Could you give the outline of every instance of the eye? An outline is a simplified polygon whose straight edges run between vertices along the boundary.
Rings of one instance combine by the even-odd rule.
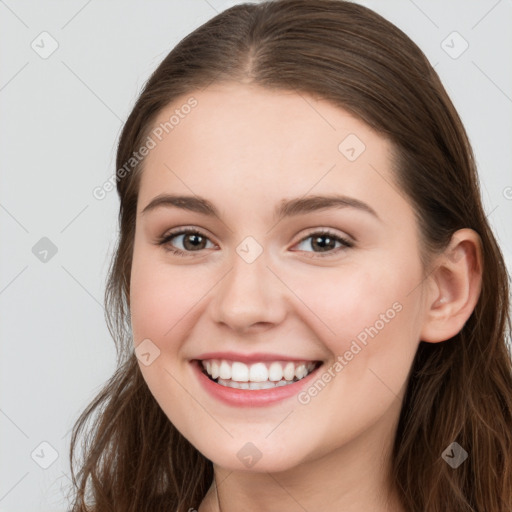
[[[163,246],[167,250],[179,256],[187,257],[192,252],[198,252],[206,248],[205,245],[209,242],[213,245],[206,235],[196,229],[188,228],[184,228],[169,233],[160,238],[157,243]],[[173,239],[177,239],[182,245],[183,249],[175,247],[171,242]]]
[[[215,246],[204,233],[194,228],[182,228],[171,232],[158,239],[157,244],[164,246],[165,250],[182,257],[191,256],[191,253]],[[309,246],[314,251],[307,251],[307,249],[298,249],[307,252],[312,252],[311,257],[323,257],[330,256],[353,246],[352,242],[328,230],[321,230],[310,234],[302,239],[297,245],[299,246],[303,244],[308,245],[307,241],[311,239]],[[175,238],[182,245],[183,249],[178,248],[172,242]],[[209,242],[211,247],[206,247]]]
[[[342,250],[353,247],[353,243],[349,240],[327,230],[322,230],[320,231],[311,233],[300,241],[298,245],[305,244],[305,246],[312,248],[314,255],[309,257],[320,257],[331,256],[338,253]],[[318,252],[314,250],[318,248]]]

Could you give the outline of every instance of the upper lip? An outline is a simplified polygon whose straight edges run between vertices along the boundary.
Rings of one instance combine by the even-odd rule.
[[[195,358],[197,360],[211,360],[213,359],[237,361],[247,363],[253,363],[263,361],[298,361],[313,362],[322,361],[319,359],[314,359],[298,357],[291,357],[288,355],[279,354],[259,353],[244,354],[232,352],[208,352],[200,355]]]

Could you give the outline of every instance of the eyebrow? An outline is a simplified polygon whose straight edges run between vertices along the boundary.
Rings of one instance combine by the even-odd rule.
[[[350,207],[370,214],[380,220],[380,218],[374,209],[367,204],[357,199],[342,195],[315,195],[305,197],[290,199],[283,199],[276,207],[274,211],[274,217],[279,220],[285,218],[314,212],[329,209]],[[211,202],[204,198],[197,196],[192,196],[165,194],[161,194],[150,201],[141,212],[141,216],[160,207],[174,207],[210,216],[214,216],[220,218],[218,210]]]

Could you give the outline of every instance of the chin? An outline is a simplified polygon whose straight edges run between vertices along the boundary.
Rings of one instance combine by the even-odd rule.
[[[226,470],[239,472],[268,473],[275,473],[289,470],[299,465],[306,458],[306,454],[300,454],[294,451],[292,447],[286,448],[281,442],[278,446],[258,447],[257,443],[246,442],[244,443],[236,443],[236,447],[230,446],[220,452],[218,451],[212,452],[209,450],[200,452],[206,457],[213,462],[213,464]]]

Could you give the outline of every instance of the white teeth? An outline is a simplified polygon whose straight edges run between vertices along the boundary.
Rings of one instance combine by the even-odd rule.
[[[297,377],[297,379],[301,379],[306,376],[308,372],[307,373],[306,366],[303,364],[299,365],[295,369],[295,377]]]
[[[231,367],[229,363],[227,361],[223,360],[220,365],[219,372],[219,378],[224,379],[231,379]]]
[[[265,389],[290,384],[305,377],[315,369],[316,363],[311,362],[275,361],[270,363],[260,362],[249,365],[238,361],[222,360],[203,360],[202,364],[209,376],[213,379],[218,379],[218,383],[225,386],[240,389]]]
[[[211,374],[212,379],[216,379],[219,375],[219,365],[216,361],[212,361],[211,364]],[[207,370],[208,372],[208,369]]]
[[[263,363],[255,363],[250,366],[249,373],[249,380],[252,382],[263,382],[268,381],[268,371],[266,365]]]
[[[235,381],[242,382],[247,382],[249,379],[249,369],[247,365],[243,363],[239,362],[233,362],[231,369],[231,374],[229,378]]]
[[[281,364],[277,362],[272,362],[269,368],[269,380],[274,382],[279,381],[283,378],[283,370]]]
[[[217,383],[226,387],[238,389],[248,389],[253,390],[268,389],[285,385],[291,384],[291,382],[284,381],[274,382],[269,381],[263,382],[238,382],[231,380],[227,380],[219,379]]]
[[[295,374],[295,366],[293,362],[288,362],[285,367],[283,371],[283,376],[285,380],[290,381],[294,378]]]
[[[250,382],[249,385],[249,389],[254,390],[263,389],[267,389],[275,387],[275,384],[267,380],[268,381],[256,382]]]

